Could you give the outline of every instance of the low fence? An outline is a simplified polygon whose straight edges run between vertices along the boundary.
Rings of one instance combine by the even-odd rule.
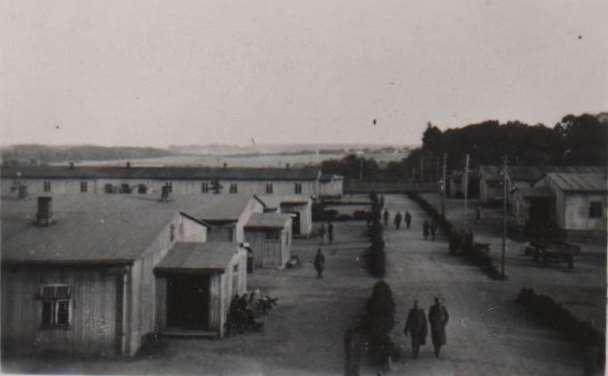
[[[420,193],[435,192],[439,192],[440,188],[439,184],[435,182],[402,181],[369,181],[363,180],[345,179],[343,185],[344,194],[367,193],[374,191],[378,193],[395,193],[416,192]]]

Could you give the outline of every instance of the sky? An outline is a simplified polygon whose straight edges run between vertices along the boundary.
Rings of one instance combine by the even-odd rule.
[[[428,121],[444,129],[492,119],[553,125],[566,114],[595,113],[608,110],[608,0],[334,0],[206,0],[202,1],[118,0],[0,0],[0,136],[2,144],[27,143],[155,146],[220,143],[235,144],[264,143],[317,143],[321,142],[418,144]]]

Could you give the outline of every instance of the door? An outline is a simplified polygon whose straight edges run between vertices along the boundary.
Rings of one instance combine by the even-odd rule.
[[[288,213],[292,219],[292,235],[295,236],[299,236],[300,234],[300,213],[298,212],[290,212]]]
[[[167,279],[168,283],[167,296],[167,326],[191,329],[208,330],[209,314],[209,276],[205,275],[200,276],[176,275]]]

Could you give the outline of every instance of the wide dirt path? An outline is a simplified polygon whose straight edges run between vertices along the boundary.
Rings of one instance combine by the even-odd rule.
[[[394,331],[395,337],[408,351],[407,360],[393,365],[393,374],[424,375],[577,375],[582,374],[582,363],[577,349],[568,344],[555,332],[531,317],[523,308],[514,302],[516,289],[507,282],[493,281],[475,267],[456,257],[448,255],[446,238],[440,234],[435,242],[422,240],[422,223],[427,216],[414,202],[401,195],[386,195],[386,206],[390,212],[409,210],[413,217],[412,229],[396,231],[393,226],[384,232],[387,243],[387,281],[391,286],[396,299],[398,324]],[[417,360],[411,359],[409,341],[402,333],[406,315],[414,300],[418,299],[427,313],[435,295],[444,298],[450,314],[450,321],[447,328],[447,344],[438,360],[433,355],[430,337]]]

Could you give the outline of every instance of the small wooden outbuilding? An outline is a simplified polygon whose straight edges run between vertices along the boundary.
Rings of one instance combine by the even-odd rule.
[[[283,268],[289,259],[291,254],[292,232],[292,219],[288,214],[272,213],[253,213],[245,227],[245,237],[253,252],[253,262],[256,267],[266,267]]]

